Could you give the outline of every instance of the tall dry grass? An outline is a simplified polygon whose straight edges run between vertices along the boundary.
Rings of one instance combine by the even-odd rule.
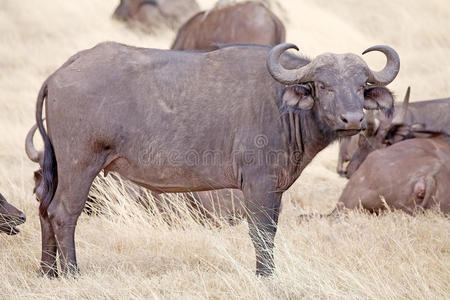
[[[109,182],[99,185],[99,196],[105,201],[106,213],[95,217],[81,216],[76,235],[81,276],[77,279],[66,278],[51,280],[36,276],[40,254],[40,233],[36,202],[32,194],[32,171],[38,167],[26,159],[23,149],[24,136],[34,122],[34,108],[37,92],[45,78],[75,52],[105,40],[112,40],[140,46],[167,48],[174,36],[174,32],[159,32],[155,37],[131,31],[122,24],[109,19],[117,0],[52,1],[48,0],[2,0],[0,6],[0,191],[14,204],[24,210],[28,218],[17,237],[0,235],[0,297],[5,299],[86,298],[94,299],[109,298],[292,298],[448,299],[450,295],[450,225],[448,217],[432,212],[413,217],[397,212],[378,217],[356,212],[346,218],[333,221],[321,219],[298,225],[294,219],[298,214],[311,211],[327,212],[333,207],[346,181],[335,174],[336,158],[336,144],[324,150],[304,172],[296,184],[286,193],[276,241],[276,273],[270,280],[254,277],[254,255],[245,223],[232,227],[225,224],[219,228],[198,225],[185,213],[176,226],[171,227],[132,201],[125,183],[119,185]],[[402,62],[401,72],[391,87],[400,96],[409,84],[415,100],[448,96],[450,92],[450,5],[445,1],[361,1],[289,0],[281,2],[287,15],[287,40],[298,44],[303,53],[313,56],[326,51],[359,53],[371,45],[382,43],[392,45],[400,54]],[[381,68],[384,62],[382,55],[370,54],[366,59],[373,68]],[[213,0],[201,0],[200,5],[206,9],[213,4]]]

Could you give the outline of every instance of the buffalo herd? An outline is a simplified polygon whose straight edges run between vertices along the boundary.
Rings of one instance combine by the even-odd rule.
[[[285,42],[285,28],[282,21],[262,2],[232,3],[201,12],[196,0],[121,0],[113,16],[130,24],[139,24],[150,31],[163,26],[179,30],[170,50],[139,48],[108,41],[75,54],[45,80],[38,94],[36,106],[36,122],[25,138],[26,155],[40,167],[34,174],[34,192],[38,201],[42,238],[41,273],[51,277],[58,276],[56,256],[60,258],[61,275],[78,273],[74,234],[77,221],[87,201],[96,201],[88,195],[93,181],[102,169],[106,176],[121,177],[149,190],[156,203],[163,203],[165,193],[186,193],[190,207],[207,219],[224,218],[232,224],[245,217],[256,256],[256,275],[269,276],[274,272],[273,248],[283,192],[293,184],[317,153],[335,141],[340,141],[337,173],[350,178],[330,216],[335,216],[352,209],[363,209],[375,213],[396,208],[412,214],[437,206],[444,213],[450,213],[450,104],[450,98],[409,103],[410,88],[401,104],[394,103],[393,94],[386,86],[396,78],[400,68],[400,57],[393,48],[383,45],[369,47],[362,54],[375,51],[385,54],[386,64],[381,71],[373,71],[359,55],[326,53],[310,58],[287,50],[298,48]],[[0,232],[18,234],[17,226],[25,222],[25,215],[0,196]],[[45,147],[37,151],[32,139],[38,129]]]

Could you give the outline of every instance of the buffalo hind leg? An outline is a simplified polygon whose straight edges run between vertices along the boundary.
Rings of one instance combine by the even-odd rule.
[[[48,217],[40,216],[41,231],[42,241],[42,250],[41,259],[40,274],[45,276],[52,277],[57,277],[58,275],[56,256],[57,254],[57,247],[56,240],[52,226],[50,221]]]
[[[248,211],[248,215],[249,233],[255,249],[256,259],[256,274],[260,276],[269,276],[273,274],[275,265],[274,264],[273,250],[274,246],[274,240],[277,228],[278,219],[282,194],[279,192],[274,192],[275,188],[269,191],[264,191],[263,185],[246,186],[243,190],[246,204]]]
[[[75,166],[68,168],[60,168],[66,172],[59,172],[58,185],[54,198],[48,209],[49,218],[56,238],[58,251],[60,260],[61,272],[64,275],[69,274],[74,275],[78,274],[78,270],[76,257],[74,235],[77,221],[85,205],[90,187],[95,177],[98,173],[101,167],[97,168],[88,167],[79,169]]]

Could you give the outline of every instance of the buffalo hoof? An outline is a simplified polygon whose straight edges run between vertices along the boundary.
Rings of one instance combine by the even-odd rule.
[[[67,278],[73,278],[75,279],[79,277],[80,273],[80,271],[78,267],[73,265],[68,265],[64,270],[64,267],[61,271],[60,276]]]
[[[256,275],[257,277],[261,277],[265,278],[269,277],[273,275],[274,271],[275,270],[271,269],[265,268],[267,269],[262,269],[256,270]]]
[[[46,277],[51,279],[54,278],[58,278],[58,270],[54,268],[45,268],[45,270],[42,268],[40,268],[38,272],[38,276],[41,277]]]

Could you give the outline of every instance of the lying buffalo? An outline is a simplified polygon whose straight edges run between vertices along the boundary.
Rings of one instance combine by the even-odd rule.
[[[442,212],[449,214],[450,210],[450,156],[450,137],[445,134],[430,134],[429,138],[413,138],[418,134],[423,137],[423,132],[416,133],[409,131],[408,136],[412,138],[395,144],[390,147],[377,150],[369,154],[366,159],[350,179],[343,191],[336,208],[332,214],[336,214],[344,209],[353,209],[361,207],[372,212],[380,212],[388,207],[405,211],[412,214],[418,209],[428,209],[437,204]]]
[[[392,94],[385,86],[397,76],[400,65],[398,54],[388,46],[373,46],[364,52],[380,51],[387,56],[387,65],[376,73],[357,55],[324,53],[311,60],[293,55],[281,55],[296,45],[282,44],[272,48],[265,46],[233,46],[210,52],[189,52],[138,48],[109,42],[75,54],[43,83],[37,99],[36,121],[44,142],[43,180],[36,193],[40,201],[40,218],[42,229],[42,256],[41,269],[44,274],[56,275],[56,252],[59,251],[62,273],[77,272],[74,238],[76,223],[85,203],[92,181],[100,171],[113,172],[155,192],[186,192],[230,188],[243,190],[251,238],[255,247],[257,275],[269,275],[274,271],[273,249],[282,193],[289,188],[316,154],[340,136],[356,134],[365,127],[363,108],[390,110],[394,104]],[[42,116],[43,105],[46,98],[46,122],[48,134],[44,128]]]
[[[244,204],[243,202],[244,198],[242,192],[236,189],[221,189],[219,190],[188,193],[179,196],[188,201],[188,205],[194,218],[200,222],[207,220],[214,223],[220,220],[233,224],[246,215]],[[171,217],[177,215],[177,208],[171,209],[170,200],[165,198],[161,193],[151,192],[151,196],[154,198],[157,211],[160,215],[167,216],[165,219],[170,225],[173,221]],[[43,151],[39,151],[34,147],[33,138],[38,126],[34,125],[27,134],[25,144],[26,153],[30,160],[42,165],[43,161]],[[137,188],[127,188],[127,193],[145,208],[149,209],[153,208],[151,201],[147,194],[143,193]],[[102,205],[95,195],[89,194],[84,211],[89,215],[98,213],[102,211]],[[34,172],[34,179],[35,187],[33,193],[42,194],[42,188],[41,184],[42,180],[42,168]],[[114,179],[119,183],[119,178],[112,174]]]
[[[113,17],[119,20],[126,21],[131,25],[140,27],[142,29],[150,32],[162,27],[168,27],[174,29],[178,28],[182,24],[193,15],[201,10],[195,0],[121,0],[114,12]]]
[[[276,45],[285,41],[285,29],[283,24],[280,19],[261,3],[253,2],[245,2],[226,6],[203,12],[198,13],[186,22],[179,30],[171,48],[175,50],[212,50],[217,48],[217,45],[236,43],[246,43],[268,45]]]
[[[388,146],[383,142],[389,134],[396,130],[401,125],[422,124],[426,130],[438,132],[444,132],[450,135],[450,98],[422,101],[409,103],[409,88],[402,105],[395,106],[395,113],[390,116],[376,114],[372,117],[367,119],[367,130],[359,135],[358,140],[358,147],[352,156],[345,172],[345,174],[349,179],[359,167],[370,152]]]
[[[24,213],[19,210],[9,203],[7,201],[0,193],[0,232],[3,232],[9,235],[14,235],[20,232],[16,227],[22,224],[26,221],[26,217]]]
[[[399,209],[411,214],[417,211],[431,208],[437,204],[444,214],[450,214],[450,187],[448,183],[450,179],[450,136],[445,133],[429,131],[425,130],[423,124],[415,124],[411,125],[398,125],[389,135],[384,142],[393,146],[376,150],[370,153],[348,182],[344,189],[334,210],[329,215],[300,215],[299,222],[315,217],[324,217],[337,216],[351,209],[363,209],[373,213],[379,213],[387,209]]]

